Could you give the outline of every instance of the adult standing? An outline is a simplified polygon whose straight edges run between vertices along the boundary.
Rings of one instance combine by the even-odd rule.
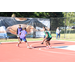
[[[56,39],[58,39],[60,38],[60,34],[61,30],[59,30],[59,27],[57,27],[56,32]],[[58,37],[59,35],[59,38]]]

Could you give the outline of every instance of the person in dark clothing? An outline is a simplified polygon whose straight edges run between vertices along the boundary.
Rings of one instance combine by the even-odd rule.
[[[18,42],[20,39],[20,33],[22,30],[21,25],[19,25],[19,27],[17,28],[17,32]]]

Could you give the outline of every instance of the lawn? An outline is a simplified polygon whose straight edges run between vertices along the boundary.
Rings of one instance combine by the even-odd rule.
[[[60,35],[60,39],[59,40],[71,41],[75,41],[75,34],[71,33],[73,34],[64,34],[66,35],[62,34]],[[4,40],[6,39],[0,39],[0,42],[18,42],[18,39],[10,39]],[[27,41],[42,41],[44,39],[42,38],[27,38]],[[56,40],[56,34],[52,34],[52,40]],[[64,36],[65,36],[65,37],[64,38]]]
[[[60,34],[60,40],[73,41],[75,41],[75,34],[73,33],[71,34]],[[53,40],[56,40],[56,34],[52,34]]]
[[[18,42],[18,39],[6,39],[8,40],[4,39],[0,39],[0,42]],[[27,41],[39,41],[43,40],[43,38],[27,38]]]

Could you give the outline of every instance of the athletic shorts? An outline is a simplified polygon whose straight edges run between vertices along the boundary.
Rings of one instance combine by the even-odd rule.
[[[22,41],[27,42],[26,38],[22,39],[21,37],[20,40],[20,41],[24,40]]]
[[[49,41],[53,38],[48,38],[45,40]]]

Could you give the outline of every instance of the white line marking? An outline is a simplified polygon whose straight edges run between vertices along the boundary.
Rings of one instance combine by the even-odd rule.
[[[37,47],[37,49],[33,47],[32,46],[34,43],[32,45],[31,43],[32,50],[33,49],[38,50],[46,52],[55,53],[62,54],[66,54],[68,53],[64,53],[51,51],[47,51],[43,50],[40,48],[38,49]],[[18,43],[16,42],[0,42],[3,43]],[[64,41],[66,40],[50,40],[53,41]],[[40,41],[27,41],[30,42],[42,42]],[[66,41],[68,42],[75,42],[75,41]],[[56,47],[58,46],[53,46],[53,48]],[[69,55],[74,55],[72,54],[68,54]],[[35,43],[35,44],[39,44],[37,43]],[[69,45],[68,44],[68,46],[69,46]],[[44,47],[44,49],[45,49],[45,48]]]
[[[71,42],[75,42],[75,41],[71,41],[61,40],[51,40],[54,41],[60,41]]]
[[[75,54],[70,54],[73,52],[69,53],[59,52],[49,51],[45,51],[46,49],[44,47],[45,50],[43,50],[39,48],[40,49],[36,48],[33,48],[33,49],[45,52],[54,53],[62,54],[69,55],[75,55]],[[34,46],[34,42],[32,45],[31,43],[31,48],[33,44]],[[36,42],[35,44],[37,44]]]

